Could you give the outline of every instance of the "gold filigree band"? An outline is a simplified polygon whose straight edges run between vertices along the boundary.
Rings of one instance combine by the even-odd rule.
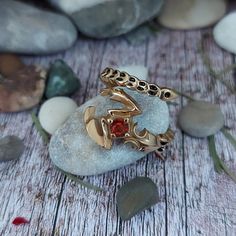
[[[111,68],[106,68],[101,74],[101,79],[107,87],[101,91],[101,96],[109,96],[111,100],[122,103],[125,106],[121,109],[110,109],[107,111],[107,115],[99,117],[95,117],[96,108],[93,106],[86,108],[84,115],[84,120],[88,134],[97,144],[107,149],[111,149],[112,145],[114,139],[123,139],[124,143],[130,143],[141,151],[156,151],[162,152],[166,146],[174,137],[173,133],[169,128],[165,134],[158,134],[156,135],[145,129],[139,132],[137,130],[137,123],[134,124],[133,117],[142,113],[141,109],[135,100],[122,89],[116,87],[126,87],[133,90],[153,96],[157,96],[161,99],[166,101],[174,99],[177,95],[174,91],[168,88],[161,88],[154,84],[150,84],[145,81],[142,81],[135,77],[131,76],[127,73],[118,71]]]

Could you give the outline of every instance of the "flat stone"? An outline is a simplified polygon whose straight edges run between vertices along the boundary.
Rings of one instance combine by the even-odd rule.
[[[89,106],[96,106],[96,115],[99,116],[107,114],[107,110],[113,108],[119,108],[123,107],[119,103],[111,101],[109,97],[105,97],[98,95],[79,107],[74,114],[72,114],[62,127],[58,129],[52,137],[50,142],[49,149],[50,157],[54,164],[65,171],[77,175],[94,175],[103,173],[108,171],[113,170],[132,163],[145,156],[147,153],[139,151],[126,144],[115,142],[110,150],[107,150],[98,145],[88,136],[84,122],[84,111]],[[138,123],[138,131],[146,128],[151,132],[157,134],[163,133],[167,131],[169,124],[169,114],[167,104],[157,97],[152,97],[129,90],[125,91],[134,98],[140,106],[143,113],[140,115],[134,117],[134,121]]]
[[[24,67],[24,65],[20,58],[16,55],[12,54],[0,54],[0,74],[5,77],[10,76],[14,73],[18,71],[19,70]]]
[[[220,109],[219,105],[218,105],[203,101],[193,101],[195,102],[191,102],[181,110],[178,121],[179,121],[180,128],[186,133],[194,137],[206,137],[214,134],[217,132],[223,127],[224,123],[224,117]]]
[[[40,107],[39,116],[39,120],[41,125],[44,130],[50,134],[53,134],[58,128],[62,126],[62,125],[75,110],[77,108],[77,104],[70,98],[66,97],[54,97],[43,103],[44,104]]]
[[[51,65],[49,70],[45,94],[47,98],[49,98],[57,96],[67,96],[71,95],[80,88],[80,82],[78,78],[70,67],[62,60],[58,59]]]
[[[77,38],[77,32],[74,26],[66,16],[38,9],[21,2],[10,0],[1,0],[0,15],[0,52],[14,52],[28,54],[45,54],[57,52],[71,47]]]
[[[166,0],[162,11],[158,18],[159,21],[163,26],[174,29],[180,29],[184,30],[193,29],[209,26],[213,24],[223,17],[226,12],[227,8],[227,4],[225,0],[178,0],[178,4],[176,4],[176,0]]]
[[[45,70],[39,67],[32,65],[28,66],[24,66],[22,69],[18,70],[9,76],[7,77],[0,77],[0,112],[16,112],[28,109],[33,107],[37,105],[40,101],[43,95],[45,86],[45,78],[46,74]]]
[[[232,53],[236,54],[236,12],[233,12],[224,17],[214,28],[213,33],[214,38],[217,44],[224,49]]]
[[[25,148],[24,144],[22,140],[15,136],[7,136],[5,137],[0,139],[0,162],[4,162],[18,159],[23,153]]]
[[[134,216],[135,215],[149,208],[158,202],[159,198],[158,196],[157,187],[153,181],[149,178],[145,177],[137,177],[128,182],[119,189],[117,193],[117,204],[118,214],[121,218],[123,220],[128,220]]]
[[[144,22],[149,20],[158,14],[163,4],[163,0],[115,0],[106,1],[102,0],[83,1],[53,0],[47,0],[50,2],[56,7],[70,15],[74,21],[80,31],[86,35],[97,38],[102,38],[111,37],[119,35],[126,33],[140,25]]]

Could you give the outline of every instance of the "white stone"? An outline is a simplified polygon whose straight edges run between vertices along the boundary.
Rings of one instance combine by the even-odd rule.
[[[52,4],[62,10],[69,14],[73,13],[82,9],[85,8],[91,7],[95,5],[110,1],[115,1],[113,0],[49,0],[51,3]]]
[[[75,113],[66,121],[62,127],[58,129],[52,137],[50,142],[49,149],[50,157],[54,164],[65,171],[78,175],[82,175],[82,176],[99,174],[125,166],[145,156],[148,153],[137,151],[126,144],[115,142],[110,150],[107,150],[98,145],[88,136],[83,119],[84,110],[89,106],[96,106],[96,115],[99,116],[107,114],[107,109],[121,107],[121,104],[112,101],[107,97],[100,96],[100,95],[88,101],[77,109]],[[126,90],[137,102],[143,112],[141,115],[134,117],[134,121],[138,122],[138,129],[140,130],[146,128],[151,132],[157,134],[166,132],[169,125],[169,114],[167,104],[157,97],[153,97],[138,93],[134,91]]]
[[[222,19],[215,27],[213,31],[213,35],[216,42],[219,46],[232,53],[236,54],[236,12],[232,12],[234,13],[229,14]]]
[[[166,0],[162,11],[158,18],[160,23],[164,26],[174,29],[191,29],[203,27],[208,26],[214,23],[224,16],[227,8],[226,0],[178,0],[178,2],[175,0]]]
[[[67,97],[53,97],[45,102],[41,107],[39,113],[39,120],[43,129],[50,134],[53,134],[68,118],[76,109],[77,108],[77,104],[71,99]]]
[[[142,80],[146,80],[148,76],[148,71],[147,67],[146,67],[142,65],[130,65],[126,66],[121,66],[117,68],[120,71],[124,71],[130,74],[131,75],[133,75],[137,77]]]

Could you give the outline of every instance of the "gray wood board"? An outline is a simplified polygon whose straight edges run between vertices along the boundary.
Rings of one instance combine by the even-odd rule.
[[[129,166],[97,176],[85,177],[84,180],[108,190],[104,193],[99,193],[84,188],[67,178],[55,169],[49,158],[47,148],[43,143],[31,120],[30,111],[12,114],[0,114],[0,137],[12,134],[22,137],[27,148],[18,162],[0,164],[0,203],[0,234],[5,236],[48,235],[62,236],[93,235],[99,236],[110,235],[162,235],[218,235],[223,236],[236,234],[236,185],[224,174],[219,175],[214,170],[213,164],[208,152],[207,139],[197,139],[186,136],[177,127],[177,115],[182,106],[187,103],[187,99],[179,97],[176,101],[177,105],[169,105],[171,120],[171,127],[176,131],[176,137],[170,148],[166,153],[167,158],[165,162],[159,160],[152,154]],[[57,58],[65,60],[75,71],[82,82],[82,89],[73,96],[78,105],[98,94],[103,84],[99,81],[98,76],[102,69],[108,66],[138,64],[147,66],[149,70],[149,81],[156,82],[162,86],[167,86],[186,93],[199,99],[219,103],[225,116],[226,125],[230,127],[230,131],[235,137],[236,131],[236,98],[219,81],[209,90],[212,80],[201,58],[198,48],[200,42],[204,41],[205,50],[209,55],[216,70],[220,70],[234,62],[234,57],[221,49],[215,44],[209,30],[183,32],[177,31],[162,30],[155,35],[140,43],[128,42],[124,36],[115,39],[103,40],[80,39],[74,47],[63,53],[49,56],[31,57],[24,57],[25,62],[29,64],[38,64],[48,67],[50,63]],[[157,184],[161,200],[157,205],[126,222],[121,221],[117,214],[115,200],[116,193],[120,186],[136,176],[148,176]],[[218,153],[234,173],[236,169],[235,150],[219,132],[216,137]],[[17,227],[11,224],[12,219],[17,216],[23,216],[30,219],[30,224]],[[234,73],[229,73],[223,78],[234,85]]]

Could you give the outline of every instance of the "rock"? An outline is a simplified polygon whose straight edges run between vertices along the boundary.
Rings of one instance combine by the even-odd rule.
[[[131,75],[136,74],[137,77],[142,80],[146,80],[148,76],[148,71],[147,67],[146,67],[142,65],[130,65],[126,66],[121,66],[117,68],[120,71],[124,71],[130,74]]]
[[[28,54],[45,54],[57,52],[71,47],[75,41],[77,37],[76,29],[67,17],[62,15],[37,9],[34,7],[21,2],[10,0],[1,0],[0,15],[0,52],[14,52]]]
[[[223,17],[226,12],[227,8],[227,4],[225,0],[179,0],[177,5],[175,0],[166,0],[166,2],[161,13],[158,18],[160,23],[161,24],[166,27],[174,29],[181,29],[183,30],[192,29],[209,26],[213,24],[218,21],[222,17]]]
[[[56,60],[51,66],[49,71],[47,85],[45,94],[47,98],[49,98],[57,96],[67,96],[72,94],[80,88],[80,81],[70,67],[62,60]]]
[[[25,110],[33,107],[39,103],[44,93],[45,81],[46,72],[39,67],[32,65],[30,66],[24,66],[22,69],[18,70],[9,76],[5,78],[6,77],[0,77],[0,112],[15,112]]]
[[[41,107],[39,113],[39,120],[43,129],[50,134],[53,134],[58,128],[62,126],[62,125],[75,110],[77,108],[77,104],[71,99],[67,97],[55,97],[46,101]]]
[[[91,99],[77,109],[64,124],[61,128],[58,129],[52,137],[50,142],[49,149],[50,157],[54,164],[64,171],[77,175],[94,175],[103,173],[108,171],[113,170],[132,163],[146,155],[147,153],[136,150],[127,145],[117,142],[115,142],[110,150],[107,150],[98,145],[89,137],[85,128],[84,119],[84,111],[89,106],[96,106],[96,116],[106,115],[108,109],[122,107],[119,103],[111,101],[108,97],[104,97],[99,95]],[[139,130],[146,128],[151,132],[155,134],[163,133],[167,131],[169,124],[169,114],[167,104],[157,97],[152,97],[129,90],[125,90],[137,101],[143,112],[141,115],[134,117],[134,121],[138,123]]]
[[[163,4],[163,0],[138,0],[140,1],[132,0],[111,0],[109,1],[103,0],[83,1],[53,0],[47,0],[50,2],[56,7],[70,15],[74,21],[80,31],[86,35],[97,38],[102,38],[111,37],[119,35],[126,33],[146,21],[152,18],[158,14]]]
[[[159,198],[158,196],[157,187],[153,181],[149,178],[145,177],[137,177],[128,182],[119,189],[117,193],[117,204],[118,214],[121,218],[123,220],[128,220],[131,218],[135,215],[143,211],[144,210],[149,208],[158,202]]]
[[[4,77],[10,76],[11,75],[19,70],[24,67],[24,65],[20,58],[18,56],[11,54],[0,54],[0,74]]]
[[[1,139],[0,140],[0,162],[4,162],[18,159],[23,153],[25,148],[24,144],[22,140],[15,136],[7,136]]]
[[[215,40],[218,45],[224,49],[232,53],[236,54],[236,12],[234,12],[226,16],[214,27],[213,34]]]
[[[224,124],[224,117],[220,109],[219,105],[208,103],[210,102],[200,101],[193,101],[183,108],[179,115],[179,124],[181,129],[188,134],[194,137],[206,137],[214,134],[222,128]]]
[[[128,43],[134,46],[141,45],[139,44],[145,43],[146,40],[153,38],[157,34],[154,34],[158,31],[153,29],[155,28],[154,27],[155,26],[151,26],[149,23],[146,23],[136,28],[128,33],[124,35],[124,37]]]

